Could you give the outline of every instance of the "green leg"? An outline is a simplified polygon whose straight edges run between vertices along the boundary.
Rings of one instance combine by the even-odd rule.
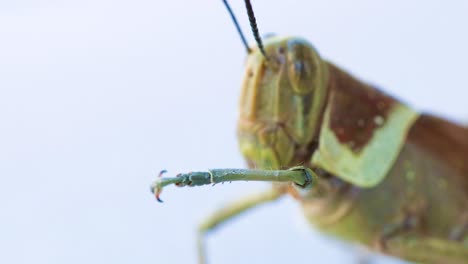
[[[273,182],[292,183],[301,188],[309,188],[317,178],[316,174],[311,169],[300,166],[298,167],[294,167],[287,170],[262,170],[240,169],[215,169],[203,172],[192,172],[184,174],[180,174],[175,177],[161,177],[165,171],[161,171],[160,176],[153,184],[151,187],[151,191],[155,194],[157,200],[162,203],[162,201],[159,197],[162,190],[165,186],[173,184],[180,187],[187,186],[191,186],[214,185],[218,183],[236,181],[260,181]]]
[[[404,236],[399,236],[388,239],[385,243],[385,253],[400,257],[408,260],[428,264],[464,264],[468,263],[468,246],[461,243],[443,239],[410,235],[402,235]]]
[[[161,177],[165,171],[161,171],[157,180],[152,184],[151,189],[157,200],[161,203],[160,194],[165,186],[173,184],[180,187],[189,186],[214,185],[218,183],[236,181],[261,181],[277,183],[291,183],[300,188],[310,188],[319,177],[310,169],[305,167],[300,166],[284,170],[262,170],[240,169],[216,169],[203,172],[192,172],[178,175],[175,177]],[[201,224],[199,229],[198,246],[200,263],[205,263],[204,250],[204,237],[206,233],[212,230],[217,226],[249,209],[266,202],[273,201],[285,193],[285,189],[274,189],[264,193],[257,194],[227,206],[214,214]]]
[[[228,205],[215,212],[209,217],[203,221],[199,227],[198,232],[197,245],[199,257],[199,263],[202,264],[206,263],[205,246],[204,239],[207,233],[213,230],[220,225],[228,221],[244,212],[261,204],[272,201],[276,200],[284,194],[284,189],[274,188],[262,193],[252,195]]]

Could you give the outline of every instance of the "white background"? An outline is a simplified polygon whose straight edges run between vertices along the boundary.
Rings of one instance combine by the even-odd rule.
[[[244,166],[236,145],[235,130],[237,103],[245,56],[244,49],[221,1],[144,0],[122,1],[99,0],[73,1],[46,1],[16,0],[0,2],[0,263],[195,263],[195,227],[203,217],[224,203],[268,187],[262,184],[237,183],[192,189],[167,188],[163,194],[164,204],[157,204],[148,190],[156,172],[164,168],[172,174],[185,171]],[[466,66],[468,59],[468,40],[466,32],[468,5],[466,1],[285,1],[256,0],[254,4],[261,32],[301,36],[311,41],[322,55],[363,79],[376,84],[419,109],[434,112],[453,119],[468,120]],[[262,207],[234,221],[209,237],[210,263],[355,263],[355,253],[348,247],[322,236],[306,225],[295,202],[288,197],[274,204]],[[242,0],[231,0],[240,21],[251,40]],[[398,263],[387,259],[377,263]]]

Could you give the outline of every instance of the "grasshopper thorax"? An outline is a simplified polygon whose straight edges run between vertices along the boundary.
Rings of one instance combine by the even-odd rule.
[[[268,58],[262,55],[258,48],[254,47],[247,58],[246,72],[243,83],[240,101],[240,117],[238,125],[238,134],[241,152],[251,165],[260,168],[280,168],[289,167],[306,161],[297,158],[298,153],[311,153],[309,146],[313,143],[319,129],[327,92],[328,70],[327,65],[312,46],[305,40],[293,37],[280,38],[274,37],[265,40],[264,46]]]

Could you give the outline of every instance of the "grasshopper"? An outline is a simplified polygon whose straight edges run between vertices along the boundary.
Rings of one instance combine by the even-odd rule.
[[[205,262],[203,239],[206,233],[228,220],[258,205],[275,200],[286,194],[293,196],[302,206],[306,218],[323,232],[350,242],[363,245],[371,250],[412,262],[457,264],[468,263],[468,128],[431,115],[417,112],[410,107],[376,88],[357,79],[321,57],[308,41],[295,37],[272,37],[261,40],[250,1],[245,0],[250,22],[257,46],[252,47],[248,45],[228,4],[224,2],[240,34],[248,53],[245,76],[242,86],[238,132],[240,150],[251,169],[220,169],[182,174],[172,178],[159,177],[151,188],[158,200],[163,187],[172,184],[179,186],[196,186],[234,181],[266,181],[274,183],[272,189],[231,204],[210,216],[199,228],[199,242],[200,262]]]

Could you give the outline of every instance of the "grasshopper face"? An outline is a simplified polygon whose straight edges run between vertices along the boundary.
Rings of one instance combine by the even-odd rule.
[[[240,118],[238,124],[238,134],[241,152],[252,167],[275,169],[287,167],[294,165],[293,163],[303,162],[305,158],[311,154],[307,149],[313,143],[320,126],[319,122],[323,112],[327,91],[328,72],[326,66],[315,50],[307,41],[297,38],[275,38],[266,39],[265,48],[268,59],[263,56],[258,48],[254,48],[247,58],[246,73],[244,79],[240,101]]]

